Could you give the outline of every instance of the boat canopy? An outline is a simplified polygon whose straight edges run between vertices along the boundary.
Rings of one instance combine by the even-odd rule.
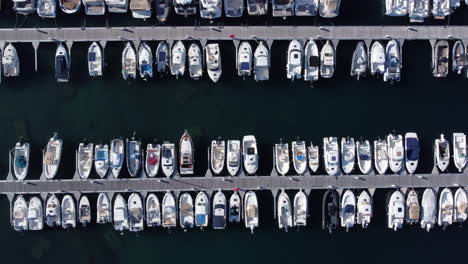
[[[15,160],[15,166],[22,169],[23,168],[25,168],[27,164],[27,160],[26,160],[25,156],[17,156]]]
[[[89,53],[88,54],[88,61],[92,62],[96,61],[96,54],[95,52],[91,52]]]
[[[418,140],[417,140],[414,138],[409,138],[407,141],[407,156],[408,160],[414,161],[419,159],[419,147]]]
[[[317,56],[310,56],[309,59],[309,66],[312,67],[319,67],[320,65],[320,58]]]
[[[161,51],[160,53],[159,51],[158,60],[160,62],[165,62],[166,60],[166,52]]]
[[[98,151],[96,154],[96,160],[100,161],[104,161],[108,159],[108,152],[106,151]]]
[[[250,69],[250,63],[248,62],[242,62],[240,65],[240,69],[243,71],[251,70]]]

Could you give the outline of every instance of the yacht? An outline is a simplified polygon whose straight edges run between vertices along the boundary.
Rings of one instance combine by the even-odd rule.
[[[100,178],[105,178],[107,174],[109,167],[109,148],[107,144],[97,144],[95,147],[95,159],[94,163],[96,171]]]
[[[435,19],[445,19],[446,16],[450,15],[451,11],[450,4],[450,0],[433,0],[432,13]]]
[[[368,192],[369,191],[363,190],[358,196],[357,202],[356,223],[360,225],[364,228],[367,228],[371,220],[372,216],[372,200]]]
[[[260,42],[260,43],[257,47],[254,54],[254,79],[257,81],[262,81],[269,80],[270,58],[269,52],[268,48],[264,42]]]
[[[59,138],[57,133],[54,133],[53,137],[51,138],[50,139],[46,147],[45,153],[43,155],[43,172],[47,178],[48,179],[52,179],[56,176],[60,163],[62,148],[62,140]]]
[[[192,174],[194,173],[194,150],[193,143],[192,139],[186,129],[180,140],[179,151],[179,157],[180,171],[179,171],[181,175]]]
[[[4,49],[3,50],[2,62],[3,68],[3,72],[5,77],[12,77],[19,76],[20,74],[20,63],[17,51],[15,47],[14,47],[12,43],[8,43]]]
[[[293,141],[291,145],[291,151],[293,163],[293,168],[294,166],[295,172],[299,175],[303,175],[307,170],[307,158],[306,145],[305,141],[300,141],[298,138],[297,141]]]
[[[354,193],[350,190],[346,190],[343,195],[341,201],[341,211],[340,215],[341,221],[341,227],[342,227],[346,228],[346,232],[347,231],[354,226],[356,214],[356,199]]]
[[[392,229],[396,231],[402,228],[404,222],[405,216],[405,210],[404,197],[401,191],[397,190],[396,189],[391,195],[388,202],[387,212],[388,220],[388,228]]]
[[[385,51],[382,44],[378,41],[374,41],[371,47],[370,56],[370,71],[372,76],[379,75],[383,75],[385,72],[385,64],[386,60]]]
[[[243,165],[247,174],[252,175],[256,173],[258,168],[258,156],[257,143],[255,137],[252,135],[247,135],[249,136],[244,136],[242,141]]]
[[[205,55],[206,53],[205,61],[208,74],[211,80],[215,83],[220,79],[222,73],[222,69],[221,56],[219,46],[217,43],[210,43],[212,44],[207,44],[205,47]]]
[[[188,53],[189,65],[189,73],[191,78],[195,80],[197,80],[202,77],[203,73],[203,66],[202,61],[203,55],[198,45],[194,43],[190,45]]]
[[[12,216],[12,224],[13,228],[17,231],[27,231],[28,229],[28,206],[26,202],[26,201],[22,195],[18,195],[14,201]]]
[[[128,0],[105,0],[108,10],[108,12],[113,13],[126,13],[128,9]]]
[[[194,209],[193,200],[190,194],[188,193],[184,193],[180,196],[179,201],[179,211],[180,227],[184,229],[193,228],[194,224]]]
[[[429,232],[431,228],[435,226],[437,215],[437,207],[436,196],[434,190],[431,188],[426,188],[423,194],[421,204],[421,227],[425,229]]]
[[[147,198],[146,201],[146,222],[149,228],[150,227],[157,227],[161,225],[161,212],[159,200],[157,196],[153,193],[150,193]]]
[[[130,3],[129,7],[132,13],[133,18],[141,19],[145,20],[152,17],[152,5],[153,0],[131,0]]]
[[[456,72],[460,74],[464,71],[467,65],[467,56],[465,51],[465,47],[463,41],[459,40],[455,42],[455,43],[452,50],[452,71]]]
[[[80,223],[84,226],[91,222],[91,211],[90,204],[89,200],[86,195],[82,195],[79,201],[78,210],[78,218]]]
[[[42,230],[44,225],[43,220],[43,207],[42,202],[40,198],[34,196],[34,197],[30,198],[28,204],[27,217],[28,225],[28,229],[32,231]]]
[[[339,15],[339,11],[341,2],[341,0],[320,0],[319,3],[319,13],[321,17],[327,18],[331,18],[336,17]]]
[[[75,228],[76,226],[76,217],[77,219],[75,203],[74,198],[70,195],[68,194],[63,197],[61,204],[61,206],[62,228],[66,229],[71,228]]]
[[[342,138],[341,143],[341,161],[343,172],[346,174],[350,174],[354,169],[355,164],[356,148],[354,138]]]
[[[88,67],[89,75],[92,77],[102,76],[103,66],[103,59],[102,52],[101,48],[97,42],[93,42],[90,46],[88,50]]]
[[[77,169],[79,176],[83,179],[87,179],[89,176],[92,168],[93,158],[93,153],[94,147],[92,143],[80,143],[79,146],[77,153]]]
[[[82,0],[85,10],[85,14],[88,15],[104,15],[105,13],[105,4],[104,0]]]
[[[241,142],[238,140],[228,140],[227,143],[227,147],[226,164],[228,171],[231,176],[236,176],[238,173],[240,169],[241,165]]]
[[[247,0],[247,7],[248,15],[251,16],[266,15],[268,12],[268,0]]]
[[[453,155],[455,165],[459,171],[459,172],[463,172],[465,168],[467,160],[467,148],[466,135],[463,133],[453,133]]]
[[[295,0],[295,3],[294,12],[296,16],[316,16],[318,12],[319,6],[319,0]]]
[[[96,221],[96,223],[101,224],[110,223],[112,220],[112,208],[110,200],[107,194],[105,193],[100,193],[97,200]]]
[[[282,190],[278,198],[277,211],[278,225],[280,229],[284,229],[287,233],[289,227],[290,228],[291,228],[293,224],[292,215],[292,210],[290,201],[289,196],[284,192],[286,191]]]
[[[154,1],[155,7],[156,16],[158,20],[158,21],[162,23],[166,22],[168,16],[169,16],[171,8],[171,0],[156,0]]]
[[[176,224],[177,218],[177,211],[175,199],[172,193],[170,192],[166,192],[165,196],[163,197],[162,206],[162,227],[165,228],[175,228],[177,223]]]
[[[46,224],[50,227],[61,226],[61,208],[59,199],[53,194],[48,197],[48,198],[46,202],[45,214],[45,218]]]
[[[146,42],[142,42],[139,47],[138,56],[138,63],[139,67],[140,77],[146,80],[153,77],[153,57],[152,52],[150,48]]]
[[[220,190],[214,195],[213,204],[213,229],[225,229],[226,225],[227,203],[225,195]]]
[[[330,78],[333,76],[335,67],[335,63],[336,57],[335,50],[331,41],[328,40],[324,46],[322,47],[320,57],[320,75],[324,78]]]
[[[307,225],[308,209],[308,202],[307,195],[301,190],[299,190],[296,194],[294,198],[293,205],[293,226],[298,227],[304,227]]]
[[[252,68],[252,48],[248,41],[243,41],[239,46],[237,54],[237,65],[238,75],[243,77],[252,75],[251,74]],[[224,0],[227,1],[231,1],[229,0]]]
[[[433,49],[432,58],[432,70],[434,77],[446,77],[448,73],[449,69],[449,45],[448,41],[444,40],[438,40],[435,45]]]
[[[67,14],[74,14],[78,12],[81,6],[81,0],[59,0],[59,4],[62,11]]]
[[[170,55],[169,48],[166,42],[164,41],[163,41],[158,44],[156,52],[156,68],[157,72],[161,73],[165,73],[168,71],[169,65],[169,61]]]
[[[168,178],[173,176],[177,165],[176,160],[175,144],[167,142],[163,142],[162,146],[161,155],[161,165],[163,173]]]
[[[13,0],[13,10],[18,14],[24,15],[28,15],[34,13],[36,10],[36,0]]]
[[[286,68],[287,78],[292,80],[293,81],[296,79],[300,79],[302,74],[302,60],[303,56],[302,51],[302,44],[297,40],[292,40],[289,45],[288,49],[287,58],[287,63]]]
[[[374,157],[375,167],[377,171],[380,175],[384,175],[386,172],[389,166],[389,158],[387,144],[385,140],[379,139],[374,141]]]
[[[455,193],[454,200],[454,216],[453,221],[460,224],[464,222],[467,218],[467,195],[465,190],[461,187],[460,186]]]
[[[420,218],[420,212],[421,210],[417,193],[414,189],[411,189],[408,193],[406,197],[406,222],[410,224],[413,224],[418,222]]]
[[[130,42],[127,42],[122,54],[122,71],[123,79],[126,80],[129,78],[135,79],[136,77],[137,65],[137,55],[135,51],[135,50]]]
[[[224,10],[226,17],[242,17],[244,10],[244,1],[242,0],[224,0]]]
[[[259,224],[259,213],[258,202],[256,194],[252,191],[249,191],[245,194],[244,199],[244,215],[245,227],[250,229],[252,234],[254,230],[254,228],[258,228]]]
[[[128,211],[127,204],[124,198],[119,194],[118,193],[114,200],[113,211],[113,219],[114,229],[122,232],[129,229]]]
[[[195,15],[197,10],[197,2],[194,0],[173,0],[173,4],[174,8],[176,14],[180,15],[184,15],[186,17],[189,15]]]
[[[395,81],[400,81],[401,63],[401,59],[399,43],[395,40],[390,40],[392,41],[389,41],[386,47],[385,66],[385,72],[383,78],[384,81],[389,81],[392,83]]]
[[[25,143],[21,138],[16,144],[14,150],[14,160],[13,164],[14,170],[14,174],[17,180],[24,180],[26,177],[28,172],[30,153],[30,147],[29,143]]]
[[[147,145],[146,152],[146,156],[145,169],[148,177],[155,177],[158,173],[161,156],[161,145],[159,144],[154,143],[150,143]]]
[[[56,51],[55,56],[55,77],[58,83],[59,82],[68,82],[68,81],[70,77],[70,70],[71,66],[69,54],[65,47],[61,44],[59,44]]]
[[[55,18],[56,16],[56,0],[38,0],[37,3],[37,7],[36,11],[39,17],[40,16],[42,18]]]
[[[450,162],[450,145],[447,139],[446,140],[443,134],[441,134],[440,139],[436,139],[435,141],[434,148],[434,157],[435,163],[438,167],[441,172],[447,171],[446,170]]]
[[[430,14],[431,8],[430,4],[430,0],[408,0],[408,13],[410,20],[410,22],[415,22],[422,23]]]
[[[111,141],[110,158],[110,165],[112,173],[114,177],[114,178],[118,178],[120,172],[122,168],[124,161],[124,141],[121,139],[114,139]]]
[[[223,170],[226,157],[225,151],[226,151],[225,145],[225,141],[219,140],[214,140],[211,142],[210,155],[210,162],[211,168],[214,174],[220,174]]]
[[[134,136],[130,139],[126,138],[126,143],[127,147],[126,149],[127,153],[126,154],[127,168],[129,173],[131,177],[137,177],[139,174],[141,167],[141,162],[142,164],[141,157],[142,159],[141,141],[134,138]]]
[[[332,189],[328,189],[325,193],[322,200],[322,230],[328,230],[330,233],[338,227],[339,223],[339,195],[336,190]]]
[[[202,191],[197,194],[195,201],[195,222],[196,226],[201,228],[201,229],[208,226],[210,211],[210,204],[209,199],[205,192]]]
[[[129,196],[128,203],[129,225],[129,231],[134,232],[138,232],[143,230],[144,228],[144,211],[143,202],[139,193],[133,193]]]
[[[181,40],[179,41],[173,46],[172,51],[171,62],[170,66],[171,72],[172,75],[176,76],[177,79],[182,76],[184,75],[185,71],[186,51],[185,47]]]
[[[304,80],[313,82],[318,80],[319,76],[320,61],[318,48],[314,40],[310,39],[307,43],[304,50]]]
[[[444,188],[440,194],[439,199],[438,223],[438,225],[444,228],[445,230],[445,228],[453,223],[454,211],[454,198],[452,193],[450,189],[448,188]]]
[[[408,13],[408,0],[386,0],[386,8],[385,15],[390,16],[406,16]]]
[[[316,146],[314,146],[311,141],[311,145],[308,148],[308,162],[309,168],[313,173],[317,172],[319,165],[320,156],[319,155],[319,147],[315,145]]]
[[[351,76],[356,76],[357,80],[359,80],[361,76],[365,77],[367,73],[368,59],[366,47],[365,43],[363,41],[359,41],[357,45],[353,54],[351,68]]]
[[[369,174],[372,170],[372,157],[371,146],[368,140],[361,140],[356,142],[357,160],[358,166],[362,174]]]
[[[201,0],[199,1],[200,7],[199,5],[200,11],[200,16],[201,18],[212,19],[220,18],[222,14],[222,0]]]
[[[416,133],[406,133],[405,136],[405,163],[408,173],[413,174],[416,170],[418,165],[419,157],[419,141]]]
[[[387,139],[387,143],[389,162],[389,166],[391,170],[392,171],[397,174],[401,172],[403,169],[404,155],[405,153],[403,145],[403,139],[401,135],[388,134]]]
[[[241,219],[241,215],[242,201],[238,191],[235,190],[233,194],[231,196],[229,202],[229,222],[232,223],[240,223]]]
[[[275,153],[275,164],[278,174],[283,175],[283,176],[288,173],[290,167],[289,150],[289,144],[280,142],[279,144],[275,144],[275,149],[274,147]]]
[[[293,0],[272,0],[272,13],[273,17],[283,17],[283,19],[284,19],[289,16],[294,16],[294,9],[295,1]]]
[[[330,138],[325,138],[323,139],[324,149],[324,160],[325,168],[327,172],[330,176],[337,176],[340,172],[340,156],[339,151],[338,142],[336,137],[328,137]]]

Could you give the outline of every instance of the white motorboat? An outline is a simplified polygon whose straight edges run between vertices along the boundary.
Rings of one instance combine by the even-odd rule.
[[[278,221],[278,225],[280,229],[285,229],[286,233],[290,227],[291,228],[293,224],[292,215],[292,210],[290,201],[289,197],[284,190],[282,190],[278,198],[277,210],[278,216],[277,215]]]
[[[128,210],[127,204],[124,198],[119,194],[118,193],[114,200],[113,209],[113,221],[114,229],[121,232],[129,229]]]
[[[173,0],[173,4],[174,8],[176,14],[180,15],[184,15],[186,17],[190,15],[195,15],[197,10],[197,2],[194,0]]]
[[[110,223],[112,220],[112,207],[111,202],[107,194],[105,193],[100,193],[97,200],[96,221],[96,223],[101,224]]]
[[[195,222],[196,226],[202,228],[207,227],[209,222],[210,208],[210,202],[208,197],[205,192],[202,191],[197,194],[195,201]]]
[[[201,18],[212,19],[220,18],[222,14],[222,0],[201,0],[199,1],[200,7],[199,5],[200,11],[200,16]]]
[[[421,202],[421,221],[420,223],[422,228],[426,229],[428,231],[435,226],[437,215],[437,207],[436,196],[434,190],[431,188],[426,188],[423,194]]]
[[[142,165],[141,166],[142,160],[142,154],[141,141],[137,139],[136,139],[133,134],[132,138],[127,138],[126,141],[126,158],[127,168],[129,173],[131,177],[136,177],[139,175]]]
[[[432,15],[433,15],[435,19],[445,19],[446,16],[450,15],[451,11],[450,4],[450,0],[433,0],[432,11]]]
[[[62,140],[59,138],[57,133],[54,133],[53,137],[50,139],[46,147],[46,149],[43,155],[43,172],[47,178],[48,179],[53,179],[56,175],[60,164],[62,148]]]
[[[304,80],[307,81],[317,81],[319,77],[320,62],[319,53],[318,47],[313,39],[310,39],[307,43],[304,50]]]
[[[359,80],[361,76],[365,77],[367,73],[368,62],[367,49],[365,44],[363,41],[359,41],[357,45],[353,54],[351,68],[351,76],[356,76],[357,80]]]
[[[122,75],[124,80],[126,80],[129,78],[135,79],[136,78],[137,64],[137,55],[135,50],[130,42],[127,42],[127,43],[122,53]]]
[[[80,223],[84,226],[91,222],[91,209],[89,200],[86,195],[82,195],[79,201],[78,208],[78,218]]]
[[[292,40],[289,45],[288,50],[287,57],[287,61],[286,68],[287,78],[293,80],[297,79],[301,79],[302,71],[303,48],[301,43],[297,40]]]
[[[467,159],[466,154],[467,156],[467,146],[466,135],[463,133],[453,133],[453,157],[455,165],[459,171],[459,172],[463,172],[466,166]]]
[[[341,201],[340,215],[341,221],[341,227],[345,227],[347,231],[354,226],[356,215],[356,199],[354,193],[350,190],[346,190],[343,195]]]
[[[102,76],[103,68],[103,61],[104,59],[101,48],[97,42],[93,42],[88,49],[88,67],[89,75],[92,77]]]
[[[393,40],[389,41],[386,47],[385,58],[385,72],[383,78],[384,81],[389,81],[392,83],[395,81],[400,81],[400,76],[402,64],[401,65],[401,60],[400,47],[398,41],[393,39]]]
[[[296,16],[316,16],[318,12],[319,6],[319,0],[295,0],[294,12]]]
[[[257,143],[255,137],[252,135],[248,135],[243,137],[242,144],[243,152],[242,150],[243,156],[243,166],[245,170],[248,175],[252,175],[256,173],[258,168],[258,161],[259,157],[258,156]]]
[[[435,163],[441,172],[447,171],[446,170],[450,162],[450,145],[447,139],[446,140],[443,134],[441,134],[440,138],[435,140],[434,149],[434,157]]]
[[[103,0],[82,0],[86,15],[96,16],[97,15],[104,15],[105,13],[105,1]]]
[[[237,190],[235,190],[233,194],[231,196],[229,200],[229,222],[232,223],[240,223],[241,219],[241,215],[242,201],[240,196]]]
[[[142,231],[144,228],[144,217],[145,219],[144,212],[143,202],[139,193],[132,193],[129,197],[128,202],[129,224],[129,231],[134,232]]]
[[[374,141],[374,157],[375,167],[378,173],[382,175],[384,175],[386,172],[389,166],[389,158],[387,144],[385,140],[379,139]]]
[[[157,72],[161,73],[165,73],[167,72],[169,68],[170,54],[169,47],[165,41],[163,41],[158,44],[156,51],[156,68]]]
[[[202,77],[203,73],[203,65],[202,63],[203,55],[198,45],[194,43],[190,45],[188,53],[189,73],[191,78],[195,80],[197,80]]]
[[[262,41],[261,41],[259,45],[257,47],[254,54],[254,79],[257,81],[262,81],[269,80],[270,58],[270,56],[268,48],[266,44]]]
[[[272,5],[272,16],[275,17],[281,17],[284,19],[289,16],[294,16],[294,10],[295,0],[273,0],[271,1]]]
[[[455,43],[452,50],[452,71],[457,72],[457,74],[461,74],[465,69],[467,65],[467,58],[465,46],[462,40],[459,40],[455,42]]]
[[[128,0],[105,0],[108,10],[108,12],[113,13],[126,13],[128,9]]]
[[[162,146],[161,155],[161,164],[162,170],[165,176],[169,178],[173,176],[176,169],[177,163],[175,148],[175,144],[167,142],[163,142]]]
[[[405,163],[408,173],[413,174],[416,170],[418,165],[419,157],[419,141],[416,133],[406,133],[405,136]]]
[[[239,46],[237,53],[237,65],[238,75],[243,77],[252,75],[251,74],[252,68],[252,48],[248,41],[243,41]]]
[[[181,175],[193,174],[194,172],[194,145],[192,139],[189,134],[187,130],[185,130],[180,140],[179,149],[179,164],[180,166],[179,171]]]
[[[156,16],[158,20],[158,21],[162,23],[166,22],[168,16],[169,16],[171,8],[171,0],[156,0],[154,1],[155,5]]]
[[[447,40],[438,40],[435,44],[433,48],[432,57],[432,68],[433,76],[436,77],[441,77],[443,78],[447,76],[449,71],[449,44]]]
[[[364,228],[367,228],[371,220],[372,216],[372,200],[368,192],[369,191],[363,190],[358,196],[357,202],[356,223],[360,225]]]
[[[193,228],[194,224],[194,209],[193,200],[190,194],[188,193],[184,193],[180,196],[179,201],[179,211],[180,227],[183,229]]]
[[[245,194],[244,199],[244,215],[245,227],[250,229],[252,234],[254,230],[254,228],[258,228],[259,224],[259,212],[257,196],[256,196],[255,192],[251,191],[250,191]]]
[[[161,210],[159,200],[157,196],[153,193],[150,193],[147,198],[146,201],[146,222],[149,228],[150,227],[157,227],[161,225]]]
[[[236,176],[238,173],[240,169],[241,165],[241,142],[238,140],[228,140],[227,145],[226,165],[229,173],[232,176]]]
[[[96,171],[98,175],[102,178],[106,177],[109,167],[109,148],[107,144],[97,144],[95,147],[95,160],[94,162]]]
[[[120,172],[122,168],[124,160],[124,143],[122,139],[113,139],[111,142],[110,159],[109,157],[110,163],[111,171],[114,177],[114,178],[118,178]]]
[[[448,188],[444,188],[440,194],[439,199],[438,223],[438,225],[444,228],[445,230],[445,228],[453,223],[454,213],[454,198],[452,193],[450,189]]]
[[[185,72],[186,54],[186,50],[184,45],[182,41],[178,41],[172,48],[171,65],[170,63],[171,74],[175,76],[176,76],[177,79],[182,76],[183,76]]]
[[[34,13],[36,10],[36,0],[13,0],[13,9],[17,14],[24,15],[28,15]]]
[[[383,45],[378,41],[374,41],[371,47],[370,54],[370,71],[372,76],[379,75],[383,75],[385,72],[385,60],[386,62],[385,51]]]
[[[411,189],[408,193],[406,197],[406,213],[405,211],[406,217],[406,222],[409,224],[413,224],[419,222],[420,216],[420,212],[421,210],[417,193],[414,189]]]
[[[334,73],[336,60],[336,56],[335,49],[332,42],[328,40],[324,46],[322,48],[320,54],[320,73],[321,77],[326,78],[330,78],[332,77]]]
[[[79,176],[83,179],[87,179],[89,176],[92,169],[93,159],[93,155],[94,147],[93,143],[80,143],[76,154],[77,156],[77,169]]]
[[[150,143],[147,145],[146,152],[146,156],[145,169],[148,177],[154,177],[157,175],[161,158],[161,145],[159,144],[154,143]]]
[[[297,141],[293,141],[291,145],[291,149],[293,168],[294,166],[295,171],[298,175],[302,175],[306,172],[307,168],[307,158],[306,145],[305,141],[300,141],[298,138]]]
[[[408,0],[408,13],[410,20],[410,22],[415,22],[422,23],[430,14],[431,8],[430,4],[430,0]]]
[[[165,228],[175,228],[177,223],[177,210],[175,198],[171,192],[166,192],[165,196],[163,197],[162,206],[162,227]]]
[[[357,161],[360,171],[364,174],[368,174],[371,172],[372,168],[372,155],[371,146],[368,140],[361,140],[356,142]]]
[[[129,6],[130,9],[132,13],[133,18],[141,19],[145,20],[152,17],[152,10],[153,0],[131,0]]]
[[[396,231],[402,228],[404,222],[405,216],[405,200],[403,195],[401,191],[397,190],[392,193],[388,202],[387,212],[388,222],[388,228],[392,229]]]
[[[153,57],[151,49],[146,42],[142,42],[139,47],[138,54],[138,62],[140,77],[146,80],[153,77]]]
[[[5,77],[12,77],[19,76],[20,74],[20,63],[17,51],[15,47],[14,47],[12,43],[8,43],[4,49],[3,50],[2,62],[3,68],[3,73]]]
[[[48,198],[46,202],[45,214],[45,218],[46,224],[50,227],[61,226],[61,208],[59,199],[53,194],[48,197]]]
[[[56,50],[55,57],[55,77],[58,83],[59,82],[68,82],[68,81],[70,77],[71,59],[70,60],[69,54],[66,48],[61,44],[59,44]]]
[[[219,46],[217,43],[210,43],[212,44],[207,44],[205,47],[205,62],[208,74],[211,80],[215,83],[220,79],[222,73],[222,69],[221,56]]]
[[[341,0],[320,0],[319,3],[319,13],[321,17],[327,18],[331,18],[336,17],[339,15],[339,11],[341,2]]]
[[[386,0],[386,8],[385,15],[390,16],[406,16],[408,13],[408,0]]]
[[[43,216],[43,207],[42,202],[40,198],[34,196],[29,199],[28,206],[27,217],[28,225],[28,229],[32,231],[42,230],[44,225]]]
[[[453,221],[460,224],[464,222],[467,218],[467,209],[468,203],[466,191],[461,187],[460,186],[455,193],[454,200],[454,216]]]
[[[289,150],[289,144],[280,142],[279,144],[275,144],[275,149],[274,147],[275,155],[275,166],[278,173],[279,174],[284,176],[284,175],[288,173],[290,167]]]
[[[59,4],[62,11],[67,14],[73,14],[77,13],[80,9],[82,2],[81,4],[81,0],[59,0]]]
[[[42,18],[55,18],[56,16],[56,0],[38,0],[37,2],[37,6],[36,10],[39,17],[40,16]]]
[[[227,18],[228,17],[242,17],[244,10],[244,1],[242,0],[224,0],[224,12]]]
[[[354,138],[348,138],[342,138],[341,143],[341,163],[343,171],[346,174],[350,174],[354,169],[355,164],[356,148]]]
[[[310,147],[309,145],[308,150],[308,162],[309,168],[313,173],[317,172],[319,165],[320,156],[319,155],[319,146],[313,145],[311,141]]]
[[[26,201],[22,195],[18,195],[14,201],[12,216],[12,223],[11,223],[13,227],[16,231],[27,231],[28,229],[28,205]]]
[[[403,137],[400,135],[389,134],[387,137],[387,143],[389,162],[389,166],[392,172],[396,173],[396,174],[400,173],[403,169],[404,155],[405,153],[403,145]]]
[[[247,0],[247,7],[248,15],[252,16],[265,15],[268,13],[268,0]]]
[[[76,208],[74,198],[70,195],[68,194],[63,197],[61,204],[61,208],[62,226],[65,229],[71,228],[75,228],[76,227],[77,217]]]
[[[298,227],[304,227],[307,225],[308,209],[308,202],[307,195],[301,190],[299,190],[296,194],[294,198],[293,209],[293,226]]]
[[[225,145],[225,141],[221,140],[214,140],[211,142],[210,155],[210,165],[212,170],[214,174],[220,174],[223,170],[226,157],[225,151],[226,151]]]
[[[226,225],[227,211],[227,203],[225,195],[223,194],[221,190],[220,190],[214,195],[213,204],[213,210],[212,208],[213,214],[213,229],[225,229]]]
[[[26,177],[28,172],[30,153],[30,147],[29,143],[25,143],[21,138],[20,141],[16,143],[14,150],[14,155],[13,159],[14,159],[13,165],[14,169],[14,174],[17,180],[24,180]]]
[[[324,149],[324,160],[325,168],[327,172],[330,176],[337,176],[340,172],[340,158],[338,142],[336,137],[328,137],[330,138],[325,138],[323,139]]]

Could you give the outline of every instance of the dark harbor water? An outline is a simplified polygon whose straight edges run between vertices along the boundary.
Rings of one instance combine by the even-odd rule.
[[[196,175],[203,175],[207,168],[206,150],[211,140],[219,136],[225,139],[241,139],[243,135],[254,134],[257,138],[261,160],[259,174],[268,174],[272,168],[272,145],[281,138],[287,142],[299,137],[317,144],[326,136],[350,136],[372,140],[384,136],[393,130],[402,134],[408,131],[417,132],[422,144],[419,172],[429,172],[432,168],[432,142],[440,133],[467,132],[466,117],[467,80],[451,72],[447,79],[434,79],[431,73],[431,49],[428,41],[405,41],[403,51],[402,81],[392,86],[370,76],[357,82],[349,76],[349,68],[356,41],[343,41],[338,46],[337,66],[334,79],[318,81],[314,88],[300,80],[293,83],[286,79],[285,66],[288,41],[277,41],[272,46],[272,81],[261,83],[240,79],[235,70],[235,51],[232,42],[221,42],[223,74],[219,83],[215,85],[205,77],[198,81],[191,81],[187,75],[181,81],[169,76],[163,78],[157,77],[150,81],[123,81],[120,72],[123,43],[108,43],[106,47],[106,69],[103,78],[92,80],[87,73],[86,54],[89,43],[74,43],[72,51],[72,80],[66,84],[57,84],[54,78],[54,56],[56,44],[41,44],[39,51],[39,71],[34,73],[34,53],[31,44],[16,44],[20,56],[22,77],[14,79],[3,79],[0,88],[0,175],[7,175],[8,151],[22,135],[32,144],[30,178],[38,178],[41,171],[41,152],[52,132],[57,131],[64,140],[64,152],[59,174],[61,178],[72,178],[74,171],[74,151],[84,138],[94,142],[108,142],[113,138],[130,136],[135,130],[144,143],[154,139],[176,142],[187,128],[196,143]],[[47,229],[41,232],[16,233],[9,225],[7,197],[0,196],[0,243],[3,253],[2,263],[247,263],[382,262],[411,261],[417,263],[454,260],[464,251],[467,229],[453,226],[444,231],[438,228],[428,234],[417,226],[394,232],[386,228],[385,197],[387,190],[378,190],[374,198],[374,217],[367,231],[355,226],[348,234],[343,230],[331,235],[321,229],[321,198],[324,191],[313,191],[309,198],[310,216],[307,228],[286,233],[278,230],[273,215],[273,197],[266,191],[259,191],[261,224],[254,236],[241,226],[231,225],[224,231],[174,230],[170,235],[165,229],[147,230],[139,234],[115,232],[110,224],[99,226],[95,224],[69,231]],[[383,0],[344,0],[340,18],[330,20],[307,18],[282,20],[269,18],[222,20],[224,25],[234,25],[246,21],[250,24],[268,24],[407,25],[409,19],[383,17]],[[35,17],[19,18],[16,24],[26,27],[79,26],[83,24],[83,15],[67,17],[61,14],[56,21],[46,21]],[[127,16],[109,15],[107,19],[110,26],[155,25],[155,19],[143,23]],[[0,26],[11,27],[16,23],[10,1],[3,1]],[[468,25],[467,7],[463,4],[450,19],[450,25]],[[172,15],[169,25],[192,25],[196,20],[179,18]],[[87,18],[86,26],[106,26],[106,18]],[[447,24],[447,22],[429,20],[427,24]],[[149,43],[154,51],[158,43]],[[93,206],[96,197],[91,195]]]

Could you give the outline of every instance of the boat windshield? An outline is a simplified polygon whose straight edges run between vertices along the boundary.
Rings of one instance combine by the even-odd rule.
[[[255,153],[255,149],[250,147],[251,148],[247,148],[247,154],[250,155],[254,155]]]

